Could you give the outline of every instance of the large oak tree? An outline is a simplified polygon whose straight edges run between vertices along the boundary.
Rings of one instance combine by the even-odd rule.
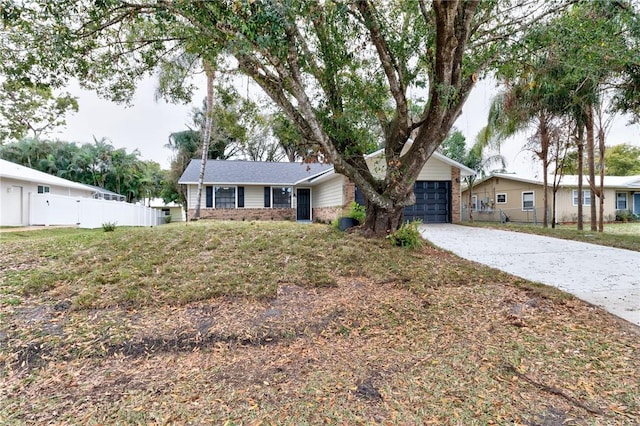
[[[194,1],[190,0],[126,1],[103,0],[95,1],[61,0],[53,2],[9,1],[3,12],[4,25],[2,63],[4,74],[60,86],[72,75],[83,84],[116,101],[129,100],[137,80],[168,63],[185,63],[184,58],[197,58],[221,68],[234,68],[252,78],[296,126],[303,138],[320,147],[323,157],[357,185],[367,200],[366,232],[377,236],[398,228],[404,207],[415,202],[412,187],[422,167],[448,134],[477,79],[499,62],[512,59],[504,54],[532,24],[565,7],[565,2],[541,2],[537,0],[472,1],[391,0],[383,2],[368,0],[236,0]],[[376,178],[368,169],[362,156],[382,144],[387,169],[382,179]],[[166,88],[166,93],[189,97],[189,85],[178,77],[179,86]]]

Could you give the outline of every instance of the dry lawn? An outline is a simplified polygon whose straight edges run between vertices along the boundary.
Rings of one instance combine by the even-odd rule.
[[[579,231],[576,224],[565,224],[556,226],[556,228],[545,228],[540,225],[511,223],[502,224],[493,222],[477,222],[465,224],[471,226],[486,227],[542,235],[556,238],[579,241],[635,251],[640,251],[640,222],[618,223],[609,223],[604,225],[604,232],[590,231],[590,223],[584,223],[584,230]]]
[[[367,240],[353,234],[342,234],[326,226],[285,223],[200,223],[148,229],[118,229],[113,233],[81,231],[5,237],[0,244],[0,424],[226,424],[230,425],[385,424],[635,425],[640,423],[640,345],[638,329],[568,295],[494,271],[430,247],[417,252],[390,247],[386,241]]]

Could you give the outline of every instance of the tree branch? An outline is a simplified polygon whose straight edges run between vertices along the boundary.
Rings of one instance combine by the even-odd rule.
[[[379,57],[388,82],[390,90],[397,107],[397,129],[399,138],[393,138],[404,140],[408,137],[408,107],[406,97],[406,90],[402,73],[389,48],[373,9],[373,5],[366,0],[358,0],[357,3],[358,10],[364,19],[364,24],[368,30]]]

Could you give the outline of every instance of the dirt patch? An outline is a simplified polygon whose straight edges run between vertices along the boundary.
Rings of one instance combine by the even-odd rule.
[[[35,331],[51,323],[62,324],[64,335],[43,348],[26,347],[22,359],[4,372],[1,396],[19,421],[35,423],[87,418],[99,423],[243,423],[252,417],[270,423],[332,423],[367,424],[384,423],[417,424],[432,421],[445,424],[458,415],[462,424],[482,419],[506,423],[551,425],[599,419],[629,424],[637,417],[636,397],[619,389],[632,389],[640,360],[633,354],[634,340],[602,317],[602,312],[573,299],[559,302],[501,283],[430,288],[420,295],[398,283],[379,284],[370,279],[340,277],[336,288],[308,288],[281,282],[273,299],[218,298],[177,307],[80,311],[48,309],[20,311],[21,325]],[[598,321],[603,331],[627,343],[614,347],[589,333],[589,325]],[[40,379],[24,386],[27,372],[18,365],[25,362]],[[599,418],[581,408],[581,404],[604,411]],[[563,396],[546,391],[539,383],[562,391]],[[627,354],[610,360],[612,352]],[[517,370],[504,370],[505,361]]]

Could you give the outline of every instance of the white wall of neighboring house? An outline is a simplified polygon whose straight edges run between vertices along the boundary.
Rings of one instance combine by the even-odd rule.
[[[38,194],[38,186],[48,188],[49,194],[77,197],[92,197],[93,191],[87,188],[77,187],[65,187],[58,185],[27,181],[3,177],[0,180],[0,226],[24,226],[29,225],[29,217],[30,207],[29,198],[31,194]]]
[[[186,215],[182,205],[174,202],[167,203],[166,204],[162,198],[154,198],[150,199],[145,199],[142,204],[152,208],[160,212],[161,217],[166,223],[166,218],[170,217],[171,222],[181,222],[186,221]]]
[[[28,224],[28,189],[24,187],[24,184],[18,181],[6,179],[0,180],[0,226],[20,226]]]
[[[157,210],[123,202],[99,200],[93,199],[94,189],[85,185],[54,176],[0,159],[0,226],[59,225],[72,225],[87,228],[99,228],[105,223],[114,223],[119,226],[151,226],[165,223]]]

